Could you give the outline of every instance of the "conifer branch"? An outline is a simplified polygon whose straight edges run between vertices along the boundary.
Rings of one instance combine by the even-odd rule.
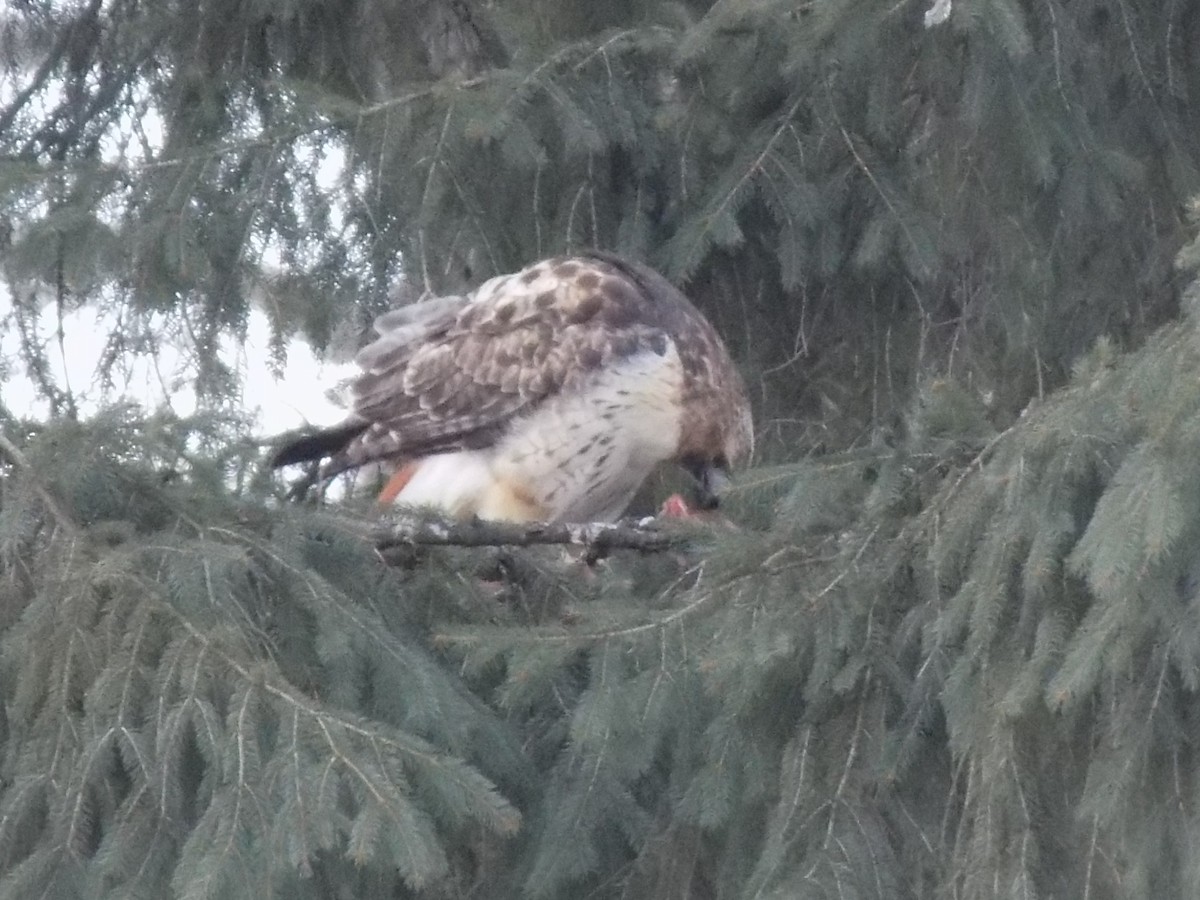
[[[172,617],[203,650],[214,654],[250,688],[260,689],[268,696],[290,708],[294,715],[301,715],[319,729],[324,739],[329,761],[346,767],[368,793],[376,797],[386,808],[386,802],[372,778],[353,762],[353,757],[342,748],[345,740],[356,740],[382,757],[397,755],[414,765],[437,771],[464,795],[481,802],[483,808],[474,815],[476,820],[502,834],[513,834],[520,825],[520,814],[489,780],[449,754],[442,752],[419,737],[370,727],[366,721],[326,708],[304,696],[276,674],[269,665],[255,667],[238,658],[169,604],[163,603],[160,607]]]
[[[324,118],[275,130],[265,135],[233,140],[222,140],[196,146],[189,152],[181,152],[168,157],[132,163],[90,165],[77,161],[64,162],[52,161],[38,166],[38,178],[47,179],[63,173],[101,172],[118,171],[132,177],[163,169],[177,169],[242,152],[275,148],[305,136],[328,130],[333,125],[358,125],[375,116],[441,95],[472,91],[496,81],[497,73],[491,73],[455,81],[451,84],[438,80],[371,104],[344,110],[324,110]],[[528,84],[536,84],[542,71],[555,68],[582,51],[588,51],[572,70],[579,73],[597,56],[605,56],[613,46],[651,34],[669,39],[674,31],[662,25],[627,29],[611,35],[601,42],[583,41],[571,45],[536,67],[513,93],[514,101]],[[45,63],[49,68],[40,82],[36,77],[25,90],[32,96],[44,83],[58,59],[52,53]],[[19,94],[12,105],[0,111],[0,116],[13,119],[29,98]]]
[[[859,151],[852,137],[842,121],[837,108],[837,104],[832,95],[831,83],[827,83],[826,88],[829,98],[829,107],[837,128],[856,164],[866,177],[901,230],[910,247],[916,249],[919,245],[906,220],[883,186]],[[921,300],[914,286],[913,293]]]
[[[33,467],[18,446],[0,431],[0,452],[17,468],[27,475],[32,488],[56,522],[63,530],[73,534],[79,532],[79,526],[58,498],[44,486],[37,477]]]
[[[643,552],[659,552],[684,545],[690,539],[687,533],[662,530],[652,519],[621,523],[531,524],[474,520],[463,522],[423,519],[412,517],[390,517],[374,530],[372,537],[378,550],[386,561],[390,549],[418,545],[476,547],[498,546],[577,545],[586,547],[586,558],[591,562],[616,549],[631,549]]]
[[[82,30],[95,21],[103,4],[103,0],[90,0],[88,7],[82,11],[80,15],[60,30],[54,44],[31,78],[28,84],[14,96],[11,103],[0,113],[0,134],[7,131],[19,113],[28,103],[33,96],[44,87],[59,64],[69,53],[74,43],[78,41]]]
[[[809,96],[802,91],[797,94],[796,99],[780,119],[778,127],[774,129],[752,161],[742,169],[733,185],[723,192],[719,200],[705,211],[703,218],[704,224],[692,241],[683,256],[685,272],[691,272],[702,255],[706,244],[712,243],[711,232],[715,223],[730,210],[736,211],[745,189],[755,178],[763,173],[765,165],[774,152],[776,145],[791,128],[794,118]]]
[[[653,631],[664,632],[668,626],[691,615],[722,596],[720,592],[697,590],[693,587],[694,599],[665,615],[657,616],[649,620],[630,625],[583,632],[541,631],[530,635],[530,643],[579,645],[614,640],[627,640]],[[476,641],[475,635],[447,630],[439,631],[434,640],[435,644],[442,647]],[[688,577],[695,576],[694,585],[698,585],[704,573],[704,560],[691,567],[664,589],[658,600],[677,589]]]

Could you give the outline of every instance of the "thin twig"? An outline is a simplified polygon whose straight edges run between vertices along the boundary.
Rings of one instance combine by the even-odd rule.
[[[15,466],[29,476],[29,482],[47,510],[63,530],[70,533],[77,533],[80,529],[74,518],[58,498],[46,488],[36,476],[34,469],[19,447],[2,433],[0,433],[0,452]]]

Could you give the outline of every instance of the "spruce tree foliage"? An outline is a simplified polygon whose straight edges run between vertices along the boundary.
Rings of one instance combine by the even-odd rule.
[[[1169,264],[1185,237],[1180,206],[1198,188],[1195,45],[1200,27],[1190,3],[987,0],[953,3],[946,21],[929,26],[932,3],[849,0],[808,5],[772,0],[753,3],[417,2],[134,3],[13,3],[3,23],[5,87],[0,108],[0,192],[6,237],[5,274],[19,306],[103,304],[122,313],[111,358],[142,351],[165,319],[195,347],[197,384],[208,397],[234,390],[215,353],[219,335],[241,331],[252,301],[269,312],[281,336],[299,328],[318,345],[352,343],[404,276],[415,293],[452,291],[555,252],[596,245],[650,261],[685,286],[739,351],[756,386],[767,445],[836,447],[893,429],[923,378],[949,373],[987,401],[997,422],[1010,421],[1032,394],[1052,389],[1100,334],[1134,344],[1174,312],[1178,291]],[[319,181],[322,159],[346,162],[336,184]],[[28,341],[25,366],[39,369],[39,342]]]
[[[1197,889],[1194,704],[1200,683],[1196,533],[1200,525],[1200,386],[1200,326],[1192,314],[1128,355],[1102,340],[1078,365],[1070,384],[997,433],[961,386],[933,382],[910,412],[910,437],[894,450],[858,451],[757,471],[729,506],[738,528],[696,530],[691,552],[616,554],[590,567],[563,549],[418,548],[398,567],[377,559],[356,514],[282,504],[253,476],[239,493],[191,472],[173,449],[206,425],[174,421],[155,431],[118,409],[85,424],[5,425],[5,476],[0,494],[0,566],[5,632],[0,652],[4,753],[0,775],[0,889],[4,896],[572,896],[1149,897],[1186,895]]]
[[[0,258],[21,356],[5,363],[31,374],[53,415],[45,423],[0,406],[0,897],[1159,897],[1195,892],[1197,293],[1183,204],[1198,186],[1195,105],[1200,18],[1190,3],[956,0],[940,25],[926,15],[943,4],[838,0],[816,3],[10,3],[0,24]],[[591,566],[561,548],[417,548],[386,566],[367,539],[374,517],[352,503],[314,510],[286,504],[236,410],[237,379],[215,352],[256,305],[319,346],[351,343],[401,280],[415,293],[451,290],[560,250],[596,245],[646,259],[685,285],[745,361],[769,458],[741,481],[725,513],[734,525],[695,531],[689,550],[614,554]],[[108,363],[151,351],[165,330],[187,340],[207,405],[192,420],[116,406],[81,422],[71,386],[53,380],[53,336],[38,332],[39,311],[90,305],[113,311]],[[323,155],[343,153],[340,181],[317,176]]]
[[[512,801],[528,792],[534,774],[511,728],[487,712],[423,646],[420,620],[391,571],[341,526],[233,496],[205,478],[163,468],[171,442],[152,443],[138,421],[115,410],[88,424],[34,429],[6,476],[2,497],[5,745],[0,841],[4,896],[329,897],[445,885],[472,869],[457,858],[467,851],[483,856],[522,821]],[[437,591],[413,589],[426,604]],[[175,422],[176,433],[201,427]]]

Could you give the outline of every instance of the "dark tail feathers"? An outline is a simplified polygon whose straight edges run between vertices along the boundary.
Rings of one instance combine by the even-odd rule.
[[[290,441],[279,448],[271,458],[271,467],[275,468],[311,460],[324,458],[335,454],[343,449],[356,437],[368,428],[367,423],[356,422],[345,424],[306,435]]]

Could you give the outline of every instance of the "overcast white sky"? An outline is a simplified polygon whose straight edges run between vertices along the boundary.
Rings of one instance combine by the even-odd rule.
[[[245,410],[256,415],[259,432],[268,436],[307,423],[326,425],[340,420],[346,414],[326,396],[326,391],[354,370],[349,364],[323,364],[303,341],[294,340],[288,345],[287,367],[277,380],[267,364],[271,357],[267,316],[255,309],[250,317],[246,344],[240,347],[227,340],[222,357],[242,373]],[[126,361],[127,377],[107,394],[101,391],[96,373],[110,326],[95,309],[86,308],[64,316],[64,353],[53,340],[48,353],[58,385],[69,385],[84,416],[103,404],[132,399],[150,410],[166,405],[184,417],[195,410],[195,397],[190,385],[194,375],[181,348],[165,344],[158,349],[157,360],[141,359]],[[9,378],[0,383],[0,395],[11,412],[36,418],[48,414],[48,407],[18,362]],[[15,359],[18,344],[10,300],[0,286],[0,358]],[[50,337],[57,331],[56,311],[51,303],[42,312],[41,333]]]

